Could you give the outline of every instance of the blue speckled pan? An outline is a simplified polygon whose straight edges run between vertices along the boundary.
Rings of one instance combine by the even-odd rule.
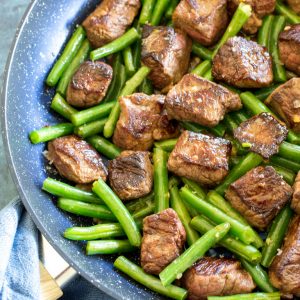
[[[68,39],[76,24],[81,23],[87,14],[92,11],[100,0],[38,0],[32,2],[24,17],[19,29],[7,63],[6,76],[3,92],[2,123],[4,141],[11,172],[23,202],[38,228],[57,251],[61,254],[64,259],[89,281],[108,294],[118,299],[163,299],[138,285],[113,269],[112,263],[115,257],[101,257],[97,256],[87,257],[84,253],[82,243],[76,243],[64,239],[61,234],[68,227],[80,224],[78,218],[73,218],[62,212],[57,208],[49,195],[41,191],[42,182],[47,176],[45,168],[45,162],[42,155],[44,145],[33,146],[28,139],[28,133],[33,129],[57,123],[61,121],[57,115],[50,113],[49,106],[54,92],[46,88],[44,84],[45,77],[64,43]]]

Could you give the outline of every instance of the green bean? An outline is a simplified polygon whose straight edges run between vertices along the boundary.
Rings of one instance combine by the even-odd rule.
[[[255,265],[253,265],[247,261],[242,258],[240,258],[242,265],[250,274],[252,276],[253,280],[256,284],[258,288],[264,292],[269,292],[267,293],[275,292],[276,290],[270,283],[268,275],[264,270],[259,264]]]
[[[51,103],[51,108],[58,113],[68,120],[71,120],[71,116],[79,111],[76,110],[76,109],[69,105],[66,101],[60,94],[56,93]]]
[[[133,75],[135,72],[136,71],[135,68],[133,61],[132,51],[130,46],[128,46],[122,51],[124,63],[125,64],[125,68],[127,76],[129,77],[133,76]]]
[[[176,7],[177,6],[179,1],[177,0],[171,0],[171,2],[165,14],[165,16],[167,19],[171,19],[174,11]]]
[[[166,286],[172,283],[176,278],[179,279],[182,277],[183,272],[187,270],[190,267],[200,258],[212,247],[216,244],[226,235],[230,228],[230,223],[223,223],[218,225],[206,233],[172,262],[159,274],[163,286]]]
[[[86,253],[87,255],[106,254],[114,254],[130,252],[134,251],[136,248],[131,245],[128,240],[101,240],[99,241],[88,241],[87,244],[86,249]]]
[[[85,124],[75,128],[74,131],[75,134],[83,138],[87,138],[88,137],[93,136],[102,132],[104,128],[104,126],[107,120],[107,118],[103,118],[105,119],[102,119]]]
[[[202,77],[210,70],[212,66],[211,61],[207,60],[206,60],[202,62],[194,68],[191,72],[191,73],[199,76]]]
[[[170,0],[158,0],[160,1],[156,1],[151,18],[150,23],[153,26],[157,26],[159,25],[162,18],[162,17],[166,11],[168,7]]]
[[[227,249],[233,253],[242,257],[248,261],[252,263],[259,263],[261,259],[262,256],[260,252],[254,247],[250,245],[247,245],[237,240],[229,234],[227,234],[218,244]],[[204,234],[215,226],[216,225],[204,217],[203,216],[199,216],[197,217],[192,219],[190,225],[202,234]]]
[[[235,120],[231,115],[227,114],[228,115],[225,115],[224,119],[224,123],[230,133],[232,134],[237,127],[238,127],[238,123]]]
[[[251,15],[252,11],[252,9],[250,5],[244,3],[240,3],[233,16],[224,34],[215,47],[213,54],[213,58],[214,57],[222,45],[227,42],[228,39],[234,36],[240,31],[243,26],[248,20]]]
[[[279,292],[269,293],[262,293],[258,292],[256,293],[240,294],[228,296],[210,296],[209,295],[208,300],[279,300],[281,299],[280,294]]]
[[[48,178],[45,179],[43,183],[42,190],[46,191],[51,194],[55,196],[73,199],[76,200],[83,202],[102,204],[104,202],[100,199],[94,194],[90,192],[86,191],[80,189],[62,182],[48,177]]]
[[[66,94],[69,83],[72,77],[75,73],[80,65],[86,60],[91,49],[90,42],[86,39],[83,43],[81,47],[76,55],[70,64],[64,72],[59,81],[58,86],[56,90],[58,92],[62,95],[64,96]]]
[[[148,78],[145,78],[139,88],[139,90],[140,92],[145,94],[150,95],[154,94],[154,90],[153,86],[151,82]]]
[[[154,182],[155,204],[155,212],[157,213],[169,208],[169,199],[168,182],[168,178],[167,161],[168,157],[166,152],[159,148],[154,148],[153,154],[154,170]]]
[[[231,227],[230,231],[232,235],[238,238],[243,242],[247,244],[254,242],[255,238],[253,231],[250,226],[247,226],[243,224],[229,216],[218,208],[212,205],[199,197],[195,196],[188,188],[184,187],[181,190],[180,194],[183,200],[184,200],[191,205],[200,213],[204,215],[214,222],[218,224],[226,222],[230,223]]]
[[[89,217],[102,219],[105,220],[114,221],[117,219],[116,218],[113,214],[108,208],[107,206],[103,205],[96,204],[83,202],[71,199],[63,198],[58,198],[57,205],[59,208],[70,213],[76,214],[77,215]]]
[[[283,15],[287,19],[289,23],[294,24],[299,24],[300,22],[300,16],[299,16],[291,9],[287,6],[285,5],[280,1],[276,1],[276,5],[275,10],[278,14]]]
[[[121,151],[119,148],[104,138],[97,135],[88,138],[87,141],[89,143],[100,153],[104,155],[110,159],[113,159],[120,155]]]
[[[138,282],[152,290],[167,297],[178,300],[185,300],[188,294],[186,290],[181,288],[174,285],[170,285],[166,287],[163,286],[160,280],[155,277],[144,272],[143,269],[133,263],[129,260],[123,256],[119,256],[114,263],[114,266],[119,270]]]
[[[151,206],[154,201],[154,192],[152,191],[151,193],[145,196],[135,200],[131,201],[129,201],[126,205],[126,207],[128,210],[132,215],[138,212],[142,209],[146,207]]]
[[[211,68],[203,75],[203,79],[204,78],[210,81],[213,81],[214,77],[213,79],[212,70],[212,68]]]
[[[196,242],[199,238],[199,236],[197,232],[192,228],[190,224],[191,218],[179,194],[179,191],[177,186],[173,186],[170,190],[170,194],[171,206],[176,212],[184,227],[186,232],[187,242],[189,246],[190,246]]]
[[[205,199],[206,197],[206,193],[202,187],[197,183],[196,182],[191,180],[184,177],[181,178],[185,185],[191,190],[199,197]]]
[[[146,218],[144,217],[148,216],[153,213],[155,209],[155,205],[153,201],[152,203],[151,203],[146,207],[145,207],[134,213],[132,215],[134,219],[142,218]]]
[[[142,8],[139,19],[139,24],[143,25],[149,23],[152,15],[152,12],[156,2],[156,0],[145,0],[142,6]]]
[[[284,142],[280,145],[279,150],[279,156],[294,161],[298,163],[300,163],[300,146],[292,144],[287,142]]]
[[[175,139],[164,140],[159,142],[155,142],[155,144],[154,144],[156,148],[159,148],[167,152],[171,152],[174,148],[178,140],[177,138],[173,138]]]
[[[264,17],[262,26],[260,28],[258,32],[257,42],[261,45],[269,49],[269,41],[270,33],[272,28],[272,24],[274,17],[273,15],[268,15]]]
[[[132,94],[139,86],[150,72],[150,68],[143,66],[135,73],[135,75],[128,80],[125,84],[125,85],[120,94],[120,96],[124,96]],[[106,138],[110,138],[113,134],[117,121],[118,121],[121,109],[120,105],[118,100],[114,105],[113,109],[112,109],[107,122],[105,125],[104,130],[104,135]]]
[[[196,55],[200,57],[201,59],[206,60],[212,60],[213,56],[213,55],[212,51],[211,51],[200,44],[196,42],[194,42],[192,46],[192,52]]]
[[[109,103],[100,104],[96,106],[82,110],[78,112],[71,115],[71,120],[74,125],[75,126],[79,126],[90,122],[95,121],[107,116],[111,111],[114,106],[114,103],[109,102]]]
[[[278,39],[280,32],[284,29],[286,22],[285,17],[281,16],[275,16],[273,21],[272,24],[272,29],[270,35],[270,54],[272,55],[273,61],[273,69],[274,81],[279,82],[283,82],[287,81],[287,79],[285,69],[281,61],[280,62],[280,57],[278,45]]]
[[[239,124],[248,120],[249,118],[248,114],[243,110],[239,110],[241,111],[232,112],[231,114],[236,122]]]
[[[210,128],[206,128],[198,124],[197,124],[190,122],[180,122],[180,125],[187,130],[195,132],[200,133],[206,130],[210,132],[219,137],[223,137],[225,133],[226,129],[224,125],[221,123],[220,123],[214,127]]]
[[[231,156],[230,161],[230,169],[235,166],[242,161],[244,157],[242,156]]]
[[[233,168],[230,172],[225,179],[222,184],[221,184],[215,189],[217,193],[221,194],[219,195],[224,195],[225,191],[229,186],[229,185],[249,171],[254,168],[261,164],[263,160],[261,156],[255,153],[249,152],[240,163]]]
[[[123,203],[104,181],[100,178],[98,181],[94,182],[93,187],[93,192],[100,197],[103,201],[109,208],[118,220],[127,236],[129,240],[131,245],[139,247],[141,243],[141,235],[138,227],[133,218]]]
[[[64,136],[68,135],[72,133],[73,133],[74,128],[73,124],[69,123],[62,123],[56,125],[43,127],[43,128],[30,132],[29,137],[32,143],[35,144],[45,142]]]
[[[293,185],[296,176],[295,173],[283,167],[275,165],[272,164],[272,166],[276,171],[279,175],[281,175],[286,182],[290,185]]]
[[[277,155],[275,155],[270,158],[270,161],[272,165],[274,164],[278,166],[280,166],[286,168],[295,172],[298,172],[300,169],[300,163],[295,162],[285,158],[283,158]]]
[[[266,241],[265,245],[262,252],[262,258],[261,265],[267,268],[272,264],[273,259],[277,255],[277,250],[280,248],[288,228],[293,213],[288,204],[287,206],[282,209],[273,221],[269,232]]]
[[[120,37],[109,43],[97,49],[92,51],[90,54],[90,58],[92,61],[97,60],[98,60],[107,56],[118,52],[124,49],[132,44],[139,39],[140,39],[140,35],[136,29],[135,28],[131,28],[125,33]]]
[[[47,85],[52,87],[56,85],[63,73],[67,68],[76,54],[80,48],[84,40],[86,35],[84,30],[82,26],[78,26],[71,38],[68,42],[60,57],[54,65],[48,76],[46,80]]]
[[[131,47],[133,47],[133,62],[136,70],[137,69],[141,67],[141,52],[142,44],[141,40],[137,40],[135,44]]]

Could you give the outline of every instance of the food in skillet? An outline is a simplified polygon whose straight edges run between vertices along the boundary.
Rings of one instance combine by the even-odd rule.
[[[66,119],[66,123],[48,126],[30,133],[32,143],[49,142],[45,156],[62,178],[62,182],[48,177],[43,184],[43,190],[58,197],[57,206],[64,211],[89,218],[91,226],[67,228],[64,233],[66,239],[86,241],[86,255],[106,254],[125,255],[117,257],[114,264],[115,268],[152,290],[167,297],[177,299],[276,299],[300,296],[299,224],[300,202],[300,82],[300,30],[299,1],[251,0],[239,1],[227,0],[103,0],[77,28],[46,79],[48,85],[56,88],[56,94],[51,103],[51,109]],[[132,262],[130,252],[140,254],[139,262]]]

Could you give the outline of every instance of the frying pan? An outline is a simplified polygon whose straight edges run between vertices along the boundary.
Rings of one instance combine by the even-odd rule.
[[[32,130],[48,125],[55,124],[62,121],[59,116],[49,111],[50,104],[54,91],[44,85],[45,78],[57,56],[70,36],[76,24],[81,23],[86,16],[95,8],[100,0],[36,0],[31,3],[20,25],[7,63],[5,80],[3,89],[2,118],[3,139],[11,173],[21,198],[27,210],[40,231],[61,256],[86,279],[108,294],[118,299],[164,299],[137,284],[116,271],[112,266],[115,256],[86,256],[83,249],[84,243],[69,241],[62,237],[62,233],[66,228],[82,224],[80,219],[66,214],[58,209],[49,195],[41,191],[42,184],[47,175],[46,162],[42,155],[45,145],[33,145],[29,142],[28,133]]]

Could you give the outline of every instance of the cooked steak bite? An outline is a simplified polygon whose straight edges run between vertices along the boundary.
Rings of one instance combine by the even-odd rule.
[[[97,151],[85,141],[74,135],[67,136],[58,138],[48,143],[48,150],[47,157],[51,163],[53,163],[60,175],[71,181],[82,184],[90,183],[101,178],[106,181],[107,174],[107,170],[103,163],[101,158]]]
[[[229,0],[228,5],[229,11],[230,11],[232,15],[240,3],[241,2],[251,5],[252,9],[252,13],[250,17],[246,23],[243,27],[243,29],[246,33],[251,34],[255,34],[261,26],[263,17],[273,12],[275,8],[276,0]]]
[[[252,225],[260,230],[264,230],[285,204],[289,201],[292,194],[292,189],[290,185],[285,182],[279,174],[277,174],[274,168],[270,166],[264,167],[260,166],[246,173],[246,174],[230,185],[225,194],[227,199],[235,209],[241,213],[248,221]]]
[[[288,5],[298,14],[300,14],[300,0],[287,0]]]
[[[300,297],[300,254],[300,216],[296,215],[292,220],[285,239],[284,245],[275,257],[269,269],[269,274],[270,280],[273,286],[279,289],[283,293],[288,294],[292,294],[295,296]]]
[[[296,213],[300,215],[300,171],[299,171],[295,179],[295,181],[293,187],[294,190],[292,199],[291,206]]]
[[[240,88],[259,88],[268,86],[273,81],[272,60],[270,55],[265,48],[254,42],[241,37],[233,37],[228,40],[219,50],[213,60],[212,74],[215,79]]]
[[[188,131],[184,131],[179,138],[174,149],[169,156],[168,165],[168,170],[180,176],[185,177],[206,185],[212,185],[220,183],[228,173],[229,167],[229,158],[231,151],[231,143],[227,140]]]
[[[135,199],[146,195],[151,192],[153,184],[153,168],[150,159],[150,152],[134,151],[123,151],[120,156],[109,162],[109,179],[110,185],[114,191],[122,200],[126,200]]]
[[[113,71],[111,66],[103,62],[99,61],[92,62],[90,61],[86,61],[80,65],[79,69],[74,74],[68,86],[66,99],[69,104],[76,107],[88,107],[93,106],[101,102],[105,96],[112,79]]]
[[[288,132],[287,128],[283,125],[270,114],[268,113],[261,113],[240,124],[240,126],[234,130],[234,137],[241,143],[246,143],[250,145],[250,150],[259,154],[264,158],[268,159],[279,151],[279,147],[282,142],[286,139]]]
[[[285,28],[283,32],[280,33],[279,38],[279,44],[280,58],[285,67],[300,76],[300,24],[296,24],[294,25],[290,25]],[[300,2],[299,0],[299,4],[300,6]]]
[[[272,93],[265,102],[267,104],[271,107],[273,111],[277,113],[285,122],[288,126],[290,128],[297,132],[300,132],[300,78],[292,78],[287,82],[281,85],[275,90]]]
[[[187,71],[189,66],[189,61],[192,44],[191,41],[184,32],[179,29],[175,29],[171,27],[158,26],[156,27],[145,25],[143,29],[142,51],[141,58],[143,63],[151,69],[149,77],[155,88],[166,92],[171,88],[173,84],[177,83]]]
[[[183,77],[181,81],[170,90],[166,98],[165,105],[169,118],[178,120],[195,122],[204,126],[213,127],[217,125],[224,117],[227,112],[240,109],[242,106],[239,96],[235,93],[220,85],[219,85],[193,74],[188,74]]]
[[[139,0],[103,0],[93,12],[86,18],[82,24],[86,31],[87,36],[93,47],[97,48],[102,46],[114,40],[124,34],[126,30],[132,23],[135,17],[138,13],[141,4]]]
[[[204,257],[197,262],[189,269],[185,272],[182,279],[183,285],[188,291],[188,299],[193,300],[205,300],[209,296],[222,296],[249,293],[256,287],[250,274],[242,268],[239,260],[222,258]]]
[[[121,108],[121,112],[120,117],[117,123],[113,138],[113,142],[120,148],[128,150],[138,150],[145,151],[150,149],[153,145],[155,139],[165,139],[177,136],[179,131],[177,126],[172,121],[168,121],[163,108],[165,96],[161,95],[151,95],[151,96],[141,93],[136,93],[131,95],[122,97],[119,99]]]
[[[182,29],[188,33],[191,37],[200,43],[206,46],[209,46],[215,43],[222,35],[226,28],[228,22],[227,5],[227,0],[213,0],[209,1],[205,0],[181,0],[174,12],[172,18],[174,26]]]
[[[163,269],[181,254],[186,238],[186,232],[176,212],[173,209],[169,208],[161,212],[149,216],[143,219],[143,236],[141,248],[141,265],[145,272],[158,275]]]

